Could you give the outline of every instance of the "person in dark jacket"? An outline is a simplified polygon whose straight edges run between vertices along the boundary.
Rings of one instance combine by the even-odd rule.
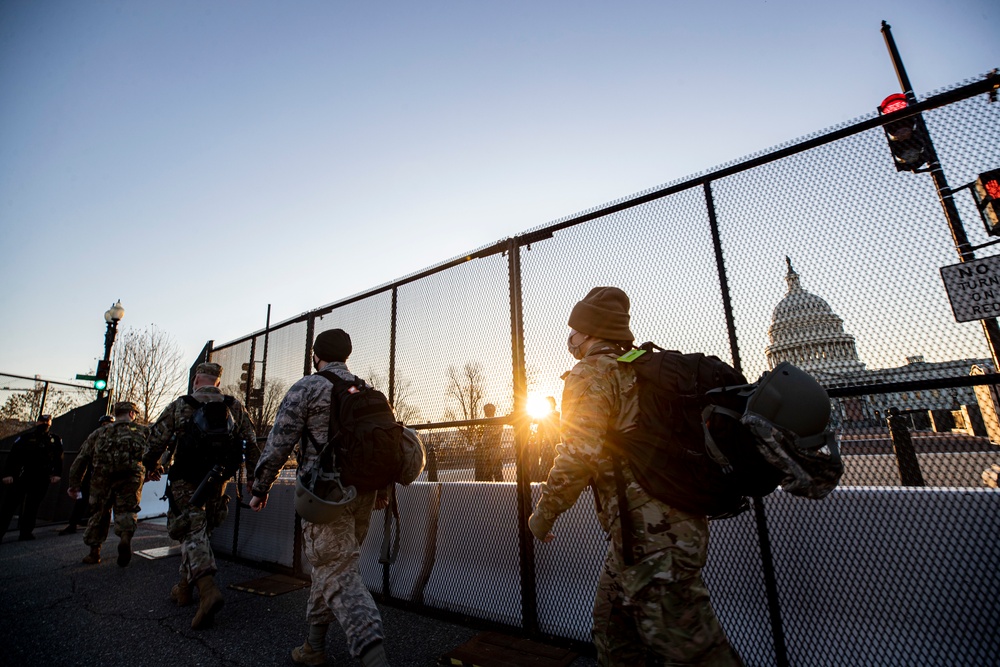
[[[0,535],[5,534],[15,513],[19,514],[19,540],[33,540],[38,509],[49,486],[60,482],[63,462],[63,449],[61,437],[51,432],[52,415],[40,415],[35,428],[19,436],[15,441],[5,464],[2,481],[5,492],[0,511]]]

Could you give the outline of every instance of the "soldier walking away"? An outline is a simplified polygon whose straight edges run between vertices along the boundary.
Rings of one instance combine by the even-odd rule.
[[[49,486],[60,482],[63,462],[63,447],[61,438],[50,431],[52,420],[51,415],[39,415],[35,428],[18,437],[13,444],[5,465],[2,480],[5,491],[3,502],[0,506],[0,540],[6,532],[15,513],[19,516],[19,540],[34,540],[33,531],[36,525],[38,509]]]
[[[59,535],[66,535],[75,534],[79,525],[91,515],[89,499],[92,474],[92,467],[89,467],[83,478],[78,490],[74,497],[75,501],[67,526],[59,531]],[[114,422],[114,417],[110,415],[104,415],[99,418],[97,430]],[[88,438],[96,433],[96,428]],[[105,526],[104,531],[108,531],[108,526]]]
[[[199,605],[191,626],[195,631],[209,627],[225,602],[214,580],[218,568],[210,543],[211,532],[223,522],[228,514],[229,497],[225,492],[226,482],[235,475],[245,458],[248,471],[256,465],[259,453],[251,420],[240,402],[220,390],[222,366],[207,361],[196,366],[192,394],[175,399],[163,412],[152,427],[147,449],[143,457],[147,480],[159,480],[164,470],[160,457],[164,455],[169,467],[167,490],[168,506],[168,535],[181,543],[180,579],[169,595],[180,607],[192,604],[192,585],[198,589]]]
[[[131,542],[137,526],[137,519],[144,474],[142,459],[149,434],[149,428],[134,422],[140,411],[133,402],[117,402],[114,408],[116,422],[96,430],[86,439],[70,469],[68,494],[75,499],[82,486],[82,480],[87,473],[91,474],[89,497],[91,511],[83,541],[91,549],[82,561],[85,565],[101,563],[101,548],[108,535],[112,510],[114,514],[115,533],[119,538],[117,564],[122,567],[128,566],[132,556]]]
[[[338,621],[346,634],[351,654],[367,667],[387,665],[381,616],[361,577],[358,567],[361,544],[367,534],[371,510],[385,508],[389,498],[381,491],[358,491],[353,487],[342,487],[338,478],[328,494],[315,495],[304,488],[302,478],[325,471],[320,456],[330,441],[332,382],[318,373],[301,378],[289,390],[281,404],[256,471],[250,506],[256,511],[264,510],[271,486],[297,443],[301,443],[298,475],[296,508],[301,516],[305,553],[312,567],[312,584],[307,606],[308,636],[302,646],[293,649],[291,656],[295,664],[320,665],[326,662],[326,637],[329,624]],[[319,333],[313,347],[313,362],[318,372],[331,372],[350,382],[357,381],[345,363],[352,349],[350,336],[339,328]]]
[[[634,336],[629,327],[629,298],[616,287],[597,287],[570,311],[568,350],[579,361],[565,377],[561,426],[563,443],[542,490],[541,498],[529,520],[530,531],[545,544],[556,538],[551,529],[558,516],[572,506],[585,487],[592,483],[597,497],[598,517],[604,531],[610,534],[609,547],[595,599],[592,633],[600,665],[628,666],[658,663],[730,667],[743,664],[731,647],[714,613],[701,574],[707,555],[709,534],[707,517],[683,512],[651,497],[636,481],[626,462],[621,465],[631,517],[633,553],[627,559],[624,554],[614,469],[607,443],[610,434],[635,428],[639,409],[635,373],[629,364],[618,363],[617,358],[632,347]]]

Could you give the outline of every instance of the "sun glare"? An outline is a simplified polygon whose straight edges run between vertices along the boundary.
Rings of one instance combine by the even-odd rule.
[[[546,397],[533,392],[528,394],[527,403],[527,410],[529,415],[534,419],[539,420],[543,419],[549,415],[551,411],[551,407]]]

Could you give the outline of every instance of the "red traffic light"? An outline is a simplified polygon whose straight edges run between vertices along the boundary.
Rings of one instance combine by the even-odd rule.
[[[906,108],[909,104],[905,94],[901,93],[896,93],[885,98],[879,106],[879,109],[882,114],[888,114],[896,112]]]
[[[884,123],[883,127],[897,171],[916,171],[928,162],[930,153],[929,140],[923,128],[923,123],[918,114]],[[911,104],[904,93],[895,93],[885,98],[877,109],[881,115],[888,115],[905,110]]]
[[[1000,236],[1000,169],[982,173],[973,184],[972,191],[978,209],[985,225],[987,233],[993,236]]]
[[[982,183],[982,188],[989,197],[995,200],[1000,198],[1000,179],[995,177]]]

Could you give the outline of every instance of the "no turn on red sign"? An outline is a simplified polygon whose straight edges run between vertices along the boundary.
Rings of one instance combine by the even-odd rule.
[[[962,322],[985,319],[1000,316],[1000,255],[939,268],[957,322]]]

